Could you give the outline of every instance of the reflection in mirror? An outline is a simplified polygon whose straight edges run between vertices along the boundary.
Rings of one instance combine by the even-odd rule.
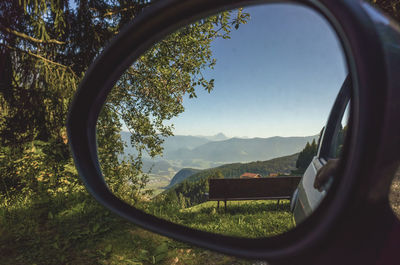
[[[341,152],[347,124],[349,98],[337,96],[350,89],[348,77],[346,86],[347,69],[343,52],[336,34],[325,20],[313,10],[295,4],[269,4],[224,12],[198,21],[171,34],[153,46],[127,69],[115,85],[102,110],[97,125],[98,152],[102,170],[109,188],[124,201],[151,214],[175,223],[210,232],[243,237],[268,237],[285,232],[307,217],[319,204],[332,182],[335,168]]]

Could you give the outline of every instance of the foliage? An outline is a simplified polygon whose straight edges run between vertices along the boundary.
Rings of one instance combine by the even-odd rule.
[[[389,198],[390,205],[397,218],[400,219],[400,167],[398,167],[396,172],[390,189]]]
[[[71,166],[71,159],[68,151],[65,129],[66,114],[74,92],[85,71],[110,39],[127,23],[152,2],[148,1],[133,1],[81,0],[72,5],[68,0],[53,1],[23,0],[19,1],[1,1],[0,6],[1,15],[0,22],[0,65],[3,70],[0,81],[0,142],[2,153],[11,159],[1,162],[1,176],[2,188],[8,195],[13,189],[30,188],[33,193],[62,189],[61,185],[63,176],[69,173],[63,170],[67,164]],[[201,74],[204,69],[213,67],[215,63],[210,48],[210,43],[217,38],[228,38],[232,27],[236,28],[247,21],[249,14],[240,12],[224,12],[219,15],[204,19],[173,34],[153,47],[129,68],[115,85],[114,89],[100,115],[97,127],[98,152],[103,172],[111,190],[135,202],[148,192],[144,188],[148,180],[148,175],[142,173],[141,151],[145,150],[154,156],[162,152],[161,144],[164,137],[172,134],[171,127],[163,125],[163,121],[170,119],[183,111],[182,98],[187,93],[191,98],[196,96],[195,89],[202,87],[211,92],[213,81],[204,79]],[[124,147],[120,137],[122,122],[132,133],[131,143],[140,153],[135,157],[129,157],[123,160],[119,159]],[[46,187],[38,189],[36,184],[43,174],[48,177],[48,181],[42,181]],[[64,149],[62,158],[57,159],[51,151]],[[27,150],[33,150],[29,158],[33,163],[24,161]],[[17,178],[10,173],[18,169],[22,170]],[[39,141],[48,152],[41,148],[34,148]],[[19,167],[12,161],[19,161],[23,167]],[[36,164],[40,164],[43,168],[38,169]],[[70,176],[77,178],[76,172]]]
[[[109,213],[91,199],[84,189],[73,164],[68,147],[65,124],[69,104],[76,89],[86,70],[110,39],[127,23],[152,2],[144,1],[76,0],[73,5],[70,0],[21,0],[17,1],[0,1],[0,207],[0,263],[25,264],[83,264],[106,263],[117,250],[110,242],[124,238],[133,251],[120,247],[120,254],[126,257],[129,264],[137,262],[148,264],[166,262],[170,258],[170,244],[160,243],[159,237],[153,240],[143,237],[138,240],[145,245],[137,244],[138,239],[126,236],[130,230],[143,231],[126,223],[121,227],[122,221]],[[162,137],[171,134],[170,128],[162,123],[183,111],[181,99],[185,95],[196,96],[195,90],[202,87],[211,92],[213,81],[202,78],[201,72],[215,64],[210,48],[210,42],[216,38],[228,38],[232,28],[247,21],[249,14],[227,12],[215,17],[205,19],[172,35],[152,48],[134,64],[129,69],[117,83],[105,107],[101,112],[97,126],[98,151],[102,169],[110,189],[123,199],[134,204],[149,192],[145,188],[149,176],[142,174],[141,156],[119,159],[124,146],[120,138],[122,122],[134,133],[131,141],[138,150],[146,150],[152,155],[161,154]],[[111,228],[119,234],[109,238]],[[115,258],[113,264],[119,264],[121,260]]]
[[[213,174],[208,178],[211,179],[223,179],[225,178],[221,171],[219,170],[214,171]]]
[[[311,162],[313,158],[317,153],[318,149],[318,147],[314,139],[311,144],[308,141],[305,147],[299,154],[298,158],[296,162],[296,168],[300,169],[299,170],[304,172],[307,168]]]
[[[400,0],[369,0],[374,6],[379,8],[381,9],[388,14],[393,18],[398,21],[400,20],[400,11],[399,13],[400,7]]]
[[[0,42],[1,69],[5,69],[1,79],[0,102],[0,138],[2,143],[8,146],[19,147],[23,144],[35,140],[48,141],[52,139],[62,138],[62,131],[68,106],[79,79],[80,74],[73,70],[71,66],[73,57],[64,57],[66,44],[65,40],[67,25],[66,20],[68,15],[63,10],[68,1],[1,1],[0,8],[2,15],[0,19]]]
[[[213,177],[213,174],[203,178],[196,181],[192,182],[185,180],[173,189],[168,192],[173,193],[177,194],[177,195],[180,200],[180,204],[184,206],[190,206],[198,204],[203,202],[207,200],[206,193],[208,193],[209,189],[208,183],[208,179]],[[181,201],[184,200],[184,203]]]
[[[38,141],[33,141],[30,145],[25,147],[22,153],[16,152],[10,147],[0,147],[0,171],[2,175],[0,186],[4,199],[11,199],[19,193],[26,195],[32,195],[49,198],[52,198],[58,194],[67,195],[73,191],[83,190],[78,181],[75,168],[69,155],[67,146],[63,143],[49,143]]]

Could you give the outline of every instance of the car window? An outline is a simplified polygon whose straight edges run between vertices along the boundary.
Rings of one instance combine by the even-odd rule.
[[[328,159],[330,159],[339,158],[342,152],[344,141],[347,131],[348,127],[349,115],[349,111],[350,101],[348,101],[348,102],[344,111],[343,111],[341,119],[339,119],[336,125],[335,130],[330,147]]]
[[[319,134],[317,144],[317,150],[320,150],[321,142],[321,140],[323,136],[325,128],[325,126],[323,127],[322,128]]]

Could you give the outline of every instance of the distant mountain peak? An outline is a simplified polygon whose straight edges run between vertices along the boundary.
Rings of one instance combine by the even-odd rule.
[[[229,139],[226,135],[221,132],[219,133],[218,133],[212,136],[202,136],[205,138],[211,141],[221,141]]]
[[[224,134],[221,132],[213,136],[214,138],[227,139],[228,137]]]

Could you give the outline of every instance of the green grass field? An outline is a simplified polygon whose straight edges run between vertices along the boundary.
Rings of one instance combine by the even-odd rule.
[[[182,209],[172,217],[165,217],[172,221],[196,229],[221,234],[240,237],[258,238],[261,237],[269,237],[280,234],[294,227],[293,217],[289,210],[289,200],[283,200],[278,207],[275,201],[227,201],[227,211],[221,201],[219,210],[217,207],[217,202],[213,201],[203,203],[187,209]]]
[[[243,260],[202,249],[155,234],[130,223],[110,212],[96,202],[87,193],[75,194],[68,196],[59,197],[54,200],[40,202],[22,198],[11,202],[0,202],[0,265],[50,264],[93,265],[99,264],[110,265],[117,264],[128,265],[167,264],[176,265],[213,264],[217,265],[240,264],[252,264],[251,261]]]
[[[15,265],[32,264],[72,264],[76,265],[91,264],[123,264],[130,265],[165,264],[203,265],[254,264],[254,262],[220,254],[179,242],[150,232],[128,222],[110,212],[93,200],[86,192],[82,192],[56,198],[50,201],[31,200],[21,197],[14,201],[5,201],[0,204],[0,264],[11,264]],[[249,237],[267,237],[283,233],[294,226],[289,210],[289,201],[281,201],[281,205],[277,207],[276,201],[229,201],[226,213],[221,202],[220,209],[216,208],[217,202],[206,202],[189,208],[177,210],[166,207],[156,207],[154,203],[147,208],[156,215],[190,227],[216,233],[234,236]],[[400,209],[398,197],[399,186],[398,176],[391,189],[395,196],[391,197],[392,207],[396,210]]]
[[[259,237],[268,237],[280,234],[294,227],[293,217],[289,210],[289,200],[280,201],[279,207],[275,201],[228,201],[226,213],[222,202],[220,202],[220,209],[217,208],[217,202],[211,201],[186,209],[180,210],[181,224],[201,230],[232,236],[256,238]]]

